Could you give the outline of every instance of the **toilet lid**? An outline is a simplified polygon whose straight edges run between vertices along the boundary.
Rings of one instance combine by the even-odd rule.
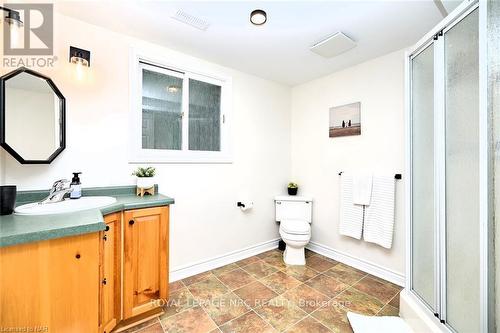
[[[310,225],[307,221],[301,220],[282,220],[280,226],[281,230],[287,233],[292,234],[298,234],[302,235],[309,234],[311,229]]]

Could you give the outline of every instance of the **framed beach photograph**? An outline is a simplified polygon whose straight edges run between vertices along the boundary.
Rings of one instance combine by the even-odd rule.
[[[361,135],[361,126],[360,111],[361,103],[357,102],[345,105],[332,107],[329,110],[329,137],[336,137],[357,135]]]

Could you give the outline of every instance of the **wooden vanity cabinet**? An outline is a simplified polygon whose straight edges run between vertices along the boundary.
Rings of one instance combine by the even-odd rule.
[[[123,319],[127,319],[155,309],[159,304],[158,300],[166,300],[168,296],[168,256],[169,206],[142,209],[125,211],[123,215],[124,243],[123,294]]]
[[[4,247],[0,247],[0,328],[24,328],[28,331],[45,330],[52,333],[103,333],[118,332],[161,312],[159,299],[168,299],[168,254],[169,206],[150,208],[138,209],[109,214],[104,217],[106,227],[104,231]]]
[[[5,328],[10,328],[36,332],[55,332],[94,333],[98,331],[97,322],[98,315],[99,275],[99,233],[86,234],[4,247],[0,247],[0,327]]]
[[[121,318],[121,302],[120,298],[121,290],[121,223],[121,212],[105,216],[104,221],[106,225],[105,231],[101,232],[100,243],[100,281],[99,304],[99,333],[109,333],[117,324]]]

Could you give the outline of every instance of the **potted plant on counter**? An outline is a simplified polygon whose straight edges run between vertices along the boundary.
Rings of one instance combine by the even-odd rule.
[[[154,167],[139,167],[131,174],[137,177],[137,188],[142,189],[149,189],[155,186],[155,175],[156,171]]]
[[[288,194],[291,195],[296,195],[298,190],[298,185],[296,183],[290,182],[288,185]]]

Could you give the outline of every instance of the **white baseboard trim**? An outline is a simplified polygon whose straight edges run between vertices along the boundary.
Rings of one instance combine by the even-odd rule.
[[[398,285],[404,287],[405,283],[405,276],[397,272],[388,269],[381,266],[353,256],[331,248],[315,242],[311,242],[305,247],[312,251],[348,265],[373,275]]]
[[[174,268],[170,270],[169,281],[172,282],[207,271],[253,256],[276,248],[278,247],[279,239],[275,239],[258,244],[226,254],[183,266]]]

